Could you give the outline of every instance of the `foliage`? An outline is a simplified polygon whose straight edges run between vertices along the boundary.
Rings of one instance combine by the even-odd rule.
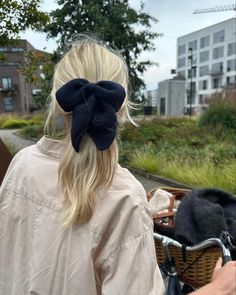
[[[6,129],[10,129],[19,128],[23,127],[27,125],[27,122],[24,120],[20,120],[10,119],[6,121],[1,127],[1,128]]]
[[[40,11],[39,6],[41,0],[0,0],[0,21],[1,25],[0,30],[0,46],[8,45],[10,41],[18,36],[19,32],[23,31],[28,28],[38,30],[42,30],[42,26],[46,25],[49,20],[48,15],[44,12]]]
[[[135,168],[144,170],[191,185],[198,187],[218,187],[236,193],[236,185],[235,181],[236,173],[236,161],[235,130],[231,128],[227,128],[221,125],[213,128],[200,126],[197,119],[184,118],[168,118],[164,119],[158,118],[150,120],[138,121],[139,126],[138,128],[128,123],[121,132],[120,153],[120,161],[125,165]]]
[[[144,170],[156,174],[169,178],[175,179],[183,183],[197,187],[216,187],[236,193],[236,185],[235,181],[236,171],[236,149],[232,150],[234,156],[229,160],[222,155],[220,161],[216,164],[214,160],[214,156],[208,149],[199,151],[196,149],[194,151],[189,151],[188,154],[168,153],[164,147],[160,150],[156,151],[155,147],[151,145],[147,145],[133,153],[129,163],[131,167]]]
[[[37,124],[35,125],[30,125],[26,126],[21,129],[20,128],[19,135],[22,137],[26,139],[30,139],[31,140],[35,138],[39,138],[42,137],[43,133],[43,124]]]
[[[202,114],[199,121],[199,125],[202,126],[212,126],[214,127],[220,125],[224,126],[227,128],[232,128],[236,130],[236,96],[235,91],[227,91],[225,92],[217,93],[210,97],[208,102],[209,106],[207,110]]]
[[[138,73],[141,74],[145,71],[147,67],[153,64],[150,60],[140,61],[139,56],[144,51],[154,50],[154,45],[151,41],[160,35],[151,31],[151,25],[157,21],[154,17],[144,12],[144,5],[141,1],[140,10],[138,11],[130,7],[128,0],[97,0],[93,1],[85,0],[57,0],[59,8],[51,12],[51,23],[47,26],[46,31],[50,37],[60,37],[59,42],[61,48],[64,48],[72,39],[75,34],[86,32],[91,32],[114,47],[114,45],[118,48],[125,59],[128,66],[132,89],[134,93],[142,86],[144,86],[144,82],[138,77]],[[138,26],[141,30],[136,30]]]
[[[51,90],[51,86],[54,69],[55,64],[59,57],[56,51],[51,54],[45,52],[32,50],[25,55],[27,61],[24,66],[19,69],[25,77],[27,82],[36,84],[41,91],[33,96],[33,102],[36,109],[45,110],[48,104],[48,98]],[[39,67],[41,73],[39,76]]]
[[[7,115],[4,114],[0,116],[0,128],[10,129],[15,128],[21,128],[25,126],[32,125],[37,125],[42,124],[45,118],[45,114],[41,113],[38,113],[38,114],[31,116],[33,115],[23,115],[25,116],[15,114]]]

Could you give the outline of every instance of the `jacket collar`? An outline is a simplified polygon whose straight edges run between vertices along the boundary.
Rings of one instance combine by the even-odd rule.
[[[68,142],[60,140],[58,140],[46,137],[47,136],[43,136],[37,143],[36,145],[37,147],[42,153],[47,155],[51,157],[61,159],[63,156],[68,146]]]

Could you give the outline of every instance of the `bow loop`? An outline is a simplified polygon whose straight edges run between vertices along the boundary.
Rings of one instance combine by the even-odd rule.
[[[105,150],[111,145],[115,138],[117,129],[117,121],[116,112],[118,112],[124,101],[126,95],[125,90],[120,84],[112,81],[100,81],[97,83],[91,83],[84,79],[73,79],[61,87],[56,93],[56,98],[61,108],[66,112],[72,112],[72,119],[71,138],[74,149],[78,152],[81,140],[85,133],[88,133],[99,150]]]

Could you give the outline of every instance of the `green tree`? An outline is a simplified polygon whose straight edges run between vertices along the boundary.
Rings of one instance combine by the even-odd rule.
[[[139,56],[144,51],[155,50],[154,45],[152,41],[160,35],[150,30],[152,23],[156,23],[157,19],[144,12],[144,5],[141,1],[139,12],[131,7],[128,0],[57,0],[59,7],[50,13],[51,21],[46,29],[49,37],[59,37],[59,46],[62,48],[71,41],[74,35],[84,32],[92,32],[99,38],[117,47],[124,57],[128,65],[131,84],[131,89],[133,93],[133,99],[135,94],[144,84],[143,80],[139,77],[149,66],[153,64],[150,60],[140,61]]]
[[[60,57],[56,51],[52,54],[45,52],[37,50],[33,50],[25,54],[25,60],[27,61],[24,66],[19,69],[24,76],[27,82],[32,83],[37,86],[40,91],[36,93],[33,97],[34,106],[38,109],[46,109],[48,101],[48,99],[51,89],[52,78],[54,70],[54,67],[59,58]]]
[[[41,30],[46,24],[49,20],[49,16],[44,12],[39,10],[39,5],[42,0],[0,0],[0,46],[8,45],[12,39],[18,38],[18,34],[28,28],[37,30]]]

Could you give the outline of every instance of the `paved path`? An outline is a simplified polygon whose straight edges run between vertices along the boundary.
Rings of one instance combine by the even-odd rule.
[[[159,182],[149,179],[137,174],[132,172],[133,175],[141,182],[144,187],[146,191],[147,192],[154,188],[162,186],[162,187],[166,186],[166,184]]]
[[[17,129],[0,129],[0,137],[3,141],[7,141],[8,142],[16,147],[16,150],[19,150],[27,146],[31,145],[35,143],[35,141],[23,139],[20,137],[16,135]]]

